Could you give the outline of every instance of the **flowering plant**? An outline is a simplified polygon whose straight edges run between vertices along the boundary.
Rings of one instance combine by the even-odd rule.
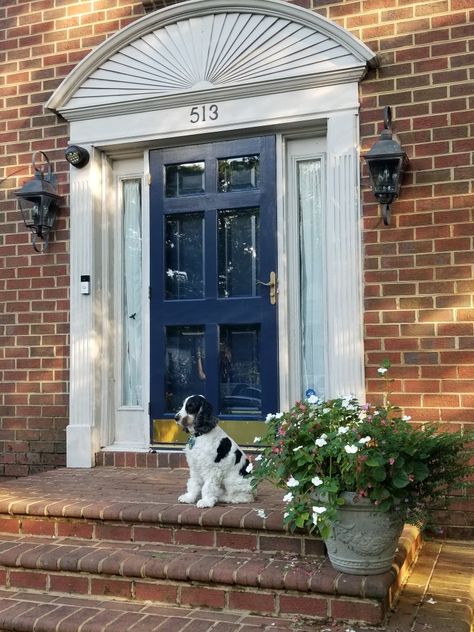
[[[323,401],[313,395],[306,401],[298,402],[287,412],[267,415],[266,433],[254,441],[264,449],[255,459],[252,475],[255,487],[262,479],[267,479],[286,491],[283,499],[287,506],[284,516],[285,522],[292,530],[297,527],[319,532],[324,539],[329,536],[340,505],[344,503],[340,495],[346,491],[356,492],[359,497],[368,499],[383,511],[395,510],[404,521],[421,526],[425,525],[431,512],[444,506],[451,492],[465,483],[469,469],[466,443],[474,437],[460,432],[439,432],[435,424],[427,424],[417,427],[410,423],[410,417],[402,416],[400,409],[391,405],[387,394],[383,407],[359,403],[354,397],[344,397]],[[390,366],[387,361],[378,371],[390,383],[385,374]]]

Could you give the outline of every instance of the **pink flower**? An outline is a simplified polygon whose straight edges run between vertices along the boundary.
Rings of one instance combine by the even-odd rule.
[[[391,457],[389,460],[389,464],[392,466],[395,462],[395,458]]]

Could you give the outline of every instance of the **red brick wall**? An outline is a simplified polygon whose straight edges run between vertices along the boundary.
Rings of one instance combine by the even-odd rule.
[[[68,252],[68,165],[64,159],[64,150],[67,145],[68,124],[44,108],[44,104],[61,81],[93,47],[144,13],[141,0],[63,0],[55,3],[50,0],[4,0],[0,4],[0,353],[0,475],[19,476],[65,464],[65,429],[68,418],[68,320],[69,257]],[[21,221],[14,192],[34,174],[31,165],[32,153],[38,150],[46,152],[57,175],[59,193],[63,196],[60,217],[47,253],[39,255],[32,250],[30,237]]]
[[[474,9],[471,0],[338,0],[294,0],[294,4],[314,10],[348,29],[379,55],[380,65],[361,83],[361,150],[368,150],[381,131],[383,106],[392,106],[394,129],[411,160],[400,198],[393,206],[392,226],[384,227],[369,189],[366,169],[361,164],[364,225],[365,356],[368,399],[376,402],[383,387],[376,370],[383,358],[391,358],[395,380],[392,399],[415,419],[441,421],[455,428],[474,423],[474,415],[473,190],[474,168]],[[68,132],[66,123],[43,109],[52,91],[90,49],[149,9],[173,2],[129,0],[62,1],[53,9],[49,0],[5,0],[0,7],[1,59],[4,84],[0,122],[1,177],[7,177],[0,187],[0,329],[3,344],[0,349],[0,464],[0,473],[19,475],[64,463],[64,430],[67,420],[68,364],[68,253],[67,166],[63,158]],[[34,254],[19,216],[13,193],[31,174],[31,153],[39,149],[49,153],[64,198],[60,221],[47,255]],[[472,513],[456,510],[446,517],[454,534],[461,534]]]

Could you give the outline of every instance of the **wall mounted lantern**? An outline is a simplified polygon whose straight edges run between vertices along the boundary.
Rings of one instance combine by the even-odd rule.
[[[408,163],[407,155],[398,142],[392,138],[392,117],[390,105],[384,108],[384,128],[378,140],[364,157],[368,165],[371,181],[371,187],[375,197],[382,206],[382,215],[384,224],[389,226],[391,215],[390,204],[399,196],[402,174]]]
[[[90,157],[89,152],[85,148],[75,145],[69,145],[65,151],[65,157],[68,162],[75,167],[80,169],[88,164]]]
[[[15,193],[18,198],[24,223],[32,232],[32,240],[33,248],[38,252],[43,252],[47,250],[50,234],[54,225],[58,211],[57,203],[61,196],[55,191],[56,179],[51,170],[50,162],[46,154],[41,151],[33,153],[32,164],[35,171],[35,176],[26,182],[20,190]],[[36,167],[35,158],[37,153],[41,154],[46,162],[46,166],[42,168]],[[38,248],[36,243],[38,237],[43,240],[42,251]]]

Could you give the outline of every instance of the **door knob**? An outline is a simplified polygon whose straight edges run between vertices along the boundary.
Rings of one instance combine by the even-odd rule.
[[[277,276],[275,271],[270,271],[270,277],[268,282],[264,282],[259,280],[256,281],[257,284],[263,285],[269,287],[270,291],[269,293],[270,303],[275,306],[277,298]]]

